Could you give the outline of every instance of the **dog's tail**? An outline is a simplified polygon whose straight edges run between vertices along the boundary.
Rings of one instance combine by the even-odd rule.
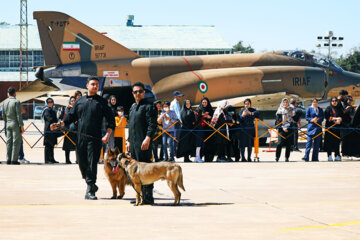
[[[185,191],[185,189],[183,185],[183,178],[182,169],[179,165],[179,175],[177,181],[178,186],[184,191]]]

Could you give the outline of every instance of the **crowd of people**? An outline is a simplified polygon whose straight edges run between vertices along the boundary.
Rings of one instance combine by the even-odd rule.
[[[219,102],[218,107],[214,110],[209,99],[204,97],[197,108],[193,107],[189,99],[184,99],[181,111],[175,104],[171,104],[167,101],[155,101],[158,122],[157,135],[162,136],[163,140],[154,142],[153,146],[155,161],[174,161],[174,155],[178,158],[183,157],[185,162],[191,162],[190,157],[195,156],[194,162],[213,162],[216,156],[216,162],[252,161],[252,151],[255,134],[254,119],[260,117],[259,111],[253,107],[250,99],[244,100],[244,106],[237,115],[234,107],[225,100]],[[313,99],[310,107],[306,109],[306,113],[303,117],[303,111],[298,105],[296,99],[283,98],[275,115],[275,123],[278,134],[278,141],[275,156],[276,161],[280,160],[282,148],[285,147],[285,161],[289,161],[291,151],[299,151],[298,140],[298,134],[302,127],[300,121],[304,116],[307,123],[307,140],[305,154],[302,160],[309,161],[311,148],[312,152],[311,161],[319,161],[318,155],[320,150],[327,152],[329,161],[341,161],[340,146],[342,155],[360,157],[360,141],[358,141],[360,134],[358,130],[360,126],[360,110],[353,106],[353,99],[346,90],[341,90],[338,97],[332,97],[329,106],[324,110],[318,107],[319,99]],[[180,102],[183,95],[175,90],[173,103]],[[325,119],[325,133],[323,137],[323,123]],[[180,128],[176,128],[176,124],[180,124]],[[168,157],[168,147],[170,151],[170,157]],[[160,158],[158,153],[160,147]]]
[[[244,106],[239,112],[225,100],[219,102],[218,106],[214,110],[209,99],[205,97],[202,98],[198,107],[194,108],[190,100],[182,98],[185,96],[176,90],[173,94],[174,98],[171,102],[158,100],[152,103],[156,114],[156,132],[151,142],[151,154],[155,162],[162,161],[174,162],[175,158],[183,158],[185,162],[191,162],[192,156],[197,163],[214,161],[216,156],[216,162],[252,161],[252,151],[255,134],[254,119],[260,117],[259,111],[253,107],[250,99],[244,100]],[[344,156],[360,156],[358,148],[353,145],[357,143],[359,120],[359,110],[352,106],[353,100],[344,89],[337,97],[332,97],[329,106],[324,110],[319,107],[317,98],[312,100],[312,105],[306,109],[305,118],[307,122],[307,140],[305,154],[302,160],[309,161],[311,148],[312,152],[311,161],[318,161],[319,150],[327,151],[329,161],[341,161],[340,147]],[[51,125],[65,119],[70,113],[75,104],[82,96],[81,91],[76,91],[74,95],[70,97],[68,105],[60,111],[55,111],[53,98],[46,99],[47,106],[41,115],[44,122],[44,163],[49,164],[58,163],[54,156],[54,147],[57,143],[60,136],[64,136],[63,149],[65,153],[65,163],[71,165],[70,152],[76,150],[77,142],[78,122],[76,121],[66,124],[63,131],[51,131]],[[282,148],[285,147],[285,161],[289,161],[291,151],[299,151],[298,144],[298,133],[301,128],[300,121],[304,112],[297,105],[296,99],[283,98],[275,116],[278,134],[278,141],[276,149],[275,160],[279,161],[281,156]],[[115,95],[103,95],[112,117],[115,121],[115,130],[109,134],[109,140],[107,144],[103,143],[102,154],[107,147],[113,148],[118,147],[121,153],[126,151],[125,129],[128,125],[128,117],[123,106],[119,105]],[[9,122],[6,129],[9,134],[7,164],[29,163],[15,159],[24,159],[22,147],[21,134],[22,119],[18,115],[18,109],[14,89],[9,87],[9,97],[6,104],[12,104],[20,131],[13,132],[12,126],[15,121],[6,119],[6,109],[11,107],[5,108],[5,122]],[[101,125],[102,135],[106,133],[105,121]],[[323,137],[322,128],[324,119],[327,130]],[[10,142],[15,146],[11,151]]]

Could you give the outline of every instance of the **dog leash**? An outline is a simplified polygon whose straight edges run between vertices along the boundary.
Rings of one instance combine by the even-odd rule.
[[[97,140],[102,141],[102,138],[98,138],[87,134],[76,131],[71,130],[67,128],[60,126],[58,126],[58,129],[66,132],[70,132],[76,134],[89,138],[91,138]]]
[[[129,181],[136,193],[138,193],[141,197],[142,198],[143,198],[142,194],[137,191],[134,185],[133,181],[132,181],[130,176],[126,169],[126,167],[124,168],[123,169],[120,163],[120,167],[124,170],[125,174],[127,177]],[[141,180],[140,181],[141,186],[143,186]]]

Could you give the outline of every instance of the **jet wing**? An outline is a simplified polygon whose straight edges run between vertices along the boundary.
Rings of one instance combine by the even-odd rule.
[[[36,80],[20,90],[16,93],[16,97],[20,102],[24,102],[29,100],[40,96],[59,89],[54,86],[50,86],[43,83],[38,79]]]

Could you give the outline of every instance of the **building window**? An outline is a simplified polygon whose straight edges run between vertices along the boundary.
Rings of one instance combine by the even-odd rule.
[[[183,56],[184,55],[184,51],[173,51],[173,56]]]
[[[33,66],[35,67],[40,66],[44,66],[45,64],[44,65],[44,60],[43,56],[42,51],[33,51]]]
[[[190,56],[195,55],[195,51],[185,51],[185,54],[186,56]]]
[[[160,55],[160,51],[150,51],[150,56],[155,57],[159,57]]]
[[[9,68],[9,52],[7,51],[0,51],[0,68]]]
[[[150,53],[149,51],[139,51],[139,55],[143,56],[144,57],[149,57]]]
[[[162,51],[161,54],[162,52],[162,56],[172,56],[173,54],[173,52],[171,51]]]
[[[207,55],[207,52],[205,51],[196,51],[196,55]]]
[[[217,51],[208,51],[208,55],[215,55],[220,53]]]

